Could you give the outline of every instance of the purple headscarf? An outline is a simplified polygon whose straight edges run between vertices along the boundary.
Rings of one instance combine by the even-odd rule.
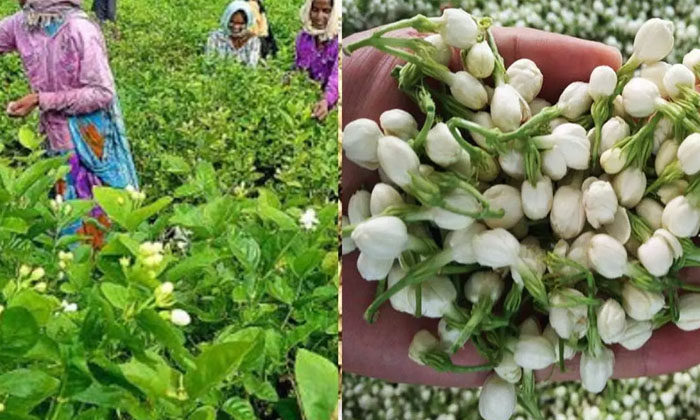
[[[23,8],[24,19],[26,26],[32,30],[42,28],[55,22],[63,20],[67,14],[80,9],[83,0],[27,0]]]

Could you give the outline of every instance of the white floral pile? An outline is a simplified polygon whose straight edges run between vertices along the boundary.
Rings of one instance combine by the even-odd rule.
[[[630,57],[617,71],[603,65],[593,70],[588,81],[575,81],[564,89],[555,105],[537,97],[545,79],[534,61],[521,57],[506,69],[490,30],[493,21],[452,7],[433,19],[420,15],[389,25],[345,49],[347,53],[370,47],[407,61],[393,72],[400,89],[418,104],[426,119],[420,126],[411,114],[399,109],[386,110],[377,121],[362,118],[348,123],[342,135],[345,157],[365,169],[376,170],[382,181],[370,190],[357,190],[349,200],[343,230],[343,254],[358,251],[357,268],[363,279],[378,285],[376,297],[364,314],[371,324],[385,304],[416,317],[440,319],[437,331],[419,330],[406,352],[414,362],[441,372],[467,373],[490,370],[479,399],[478,411],[485,420],[512,419],[518,402],[532,418],[543,419],[532,373],[581,355],[579,373],[583,387],[591,393],[602,393],[613,373],[615,356],[610,347],[616,344],[633,351],[641,349],[656,329],[671,323],[684,331],[700,330],[700,286],[685,283],[678,274],[682,268],[700,266],[700,249],[692,241],[700,232],[700,94],[694,88],[700,76],[700,48],[685,52],[682,65],[663,62],[674,48],[674,23],[653,17],[638,28]],[[470,342],[487,362],[474,366],[455,365],[450,357]],[[427,38],[391,38],[391,31],[408,27],[430,34]],[[462,69],[453,73],[447,66],[455,49],[461,53]],[[423,83],[431,78],[440,84]]]

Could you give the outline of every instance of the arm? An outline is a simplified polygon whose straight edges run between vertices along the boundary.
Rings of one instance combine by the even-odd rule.
[[[339,90],[338,83],[338,75],[339,57],[336,53],[336,57],[334,62],[333,69],[326,84],[325,91],[325,98],[328,104],[328,107],[331,108],[335,106],[338,100],[339,95],[338,90]]]
[[[10,16],[0,21],[0,55],[11,52],[16,51],[17,47],[16,44],[16,40],[14,30],[14,16]]]
[[[109,106],[114,98],[114,83],[107,56],[104,41],[98,29],[91,23],[87,21],[81,21],[76,24],[74,39],[80,57],[79,72],[79,82],[82,87],[56,92],[39,92],[39,103],[42,110],[60,111],[70,115],[90,113]]]

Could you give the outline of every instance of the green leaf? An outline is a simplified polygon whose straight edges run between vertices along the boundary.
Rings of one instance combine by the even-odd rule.
[[[25,399],[41,401],[51,395],[58,390],[60,384],[59,380],[47,374],[40,370],[22,369],[17,369],[0,375],[0,390],[2,393]]]
[[[256,377],[251,374],[244,375],[243,385],[248,393],[263,401],[276,402],[280,399],[273,385],[266,381]]]
[[[26,148],[32,150],[37,150],[43,141],[43,139],[37,135],[34,129],[27,125],[23,125],[19,130],[18,135],[18,139],[21,145]]]
[[[114,387],[109,387],[93,384],[90,388],[74,396],[73,400],[89,404],[108,407],[121,410],[126,411],[136,420],[152,420],[156,418],[153,412],[140,404],[138,400],[132,395],[121,389]]]
[[[149,309],[143,309],[137,316],[138,325],[145,331],[152,334],[161,344],[170,350],[177,361],[184,368],[192,366],[191,361],[192,357],[188,350],[184,347],[185,338],[182,332],[161,318],[156,311]]]
[[[13,297],[8,306],[11,307],[20,307],[29,311],[36,321],[39,326],[45,326],[53,312],[59,305],[56,299],[42,295],[31,289],[25,289],[14,297]]]
[[[113,283],[103,283],[100,287],[101,290],[106,299],[115,307],[124,310],[128,306],[129,302],[129,292],[127,288],[123,286]]]
[[[66,162],[66,158],[62,157],[42,160],[32,165],[22,173],[14,183],[13,188],[13,192],[16,197],[22,196],[31,186],[44,177],[53,170],[57,169]]]
[[[298,349],[295,365],[295,377],[303,411],[307,420],[326,420],[330,419],[336,408],[338,401],[338,369],[336,365],[319,355],[304,349]]]
[[[191,168],[185,159],[179,156],[173,155],[168,154],[163,157],[163,164],[165,171],[172,173],[179,174],[188,174],[191,172]]]
[[[26,234],[29,229],[29,224],[22,219],[15,217],[4,217],[0,222],[0,231],[4,231],[17,234]]]
[[[233,232],[228,239],[230,249],[241,264],[251,271],[257,268],[261,259],[261,250],[257,241],[251,237],[239,232]]]
[[[281,203],[279,199],[276,194],[272,191],[261,187],[258,191],[258,203],[277,209],[281,209]]]
[[[127,218],[127,223],[125,227],[130,231],[136,230],[141,223],[158,213],[171,204],[173,200],[171,197],[163,197],[147,206],[138,209],[130,213]]]
[[[61,219],[63,226],[67,226],[80,219],[87,215],[95,206],[95,203],[91,201],[79,200],[70,200],[65,203],[69,205],[71,210],[69,214]]]
[[[201,407],[192,413],[188,418],[188,420],[216,420],[216,408],[209,406]]]
[[[0,420],[39,420],[39,418],[32,416],[26,415],[7,412],[2,412],[4,413],[0,413]]]
[[[301,414],[296,399],[292,398],[285,398],[278,401],[275,405],[275,410],[279,416],[283,420],[302,420]]]
[[[205,268],[211,267],[219,260],[224,257],[208,246],[206,248],[199,250],[176,265],[168,270],[165,275],[167,280],[174,283],[181,279],[195,275],[200,276]]]
[[[299,228],[296,221],[284,212],[278,209],[269,206],[264,204],[258,204],[258,210],[260,217],[266,220],[270,221],[274,223],[282,229],[291,230],[295,230]]]
[[[130,229],[129,217],[133,210],[133,202],[128,193],[124,190],[120,190],[107,187],[95,187],[93,190],[94,198],[104,211],[106,212],[110,219],[114,221],[126,229]]]
[[[283,278],[284,277],[275,276],[274,280],[273,280],[267,284],[267,290],[269,295],[278,300],[286,304],[292,304],[295,298],[295,291],[289,284],[289,279]]]
[[[241,362],[252,347],[253,342],[249,341],[239,341],[237,342],[230,342],[214,345],[206,349],[196,358],[195,362],[196,368],[187,372],[185,376],[185,386],[189,395],[194,398],[204,395],[217,385],[238,368]]]
[[[5,310],[2,314],[0,320],[0,353],[9,356],[22,356],[34,346],[39,341],[39,328],[36,321],[30,312],[26,309],[19,307],[13,307]]]
[[[224,412],[230,415],[235,420],[257,420],[257,417],[253,408],[249,400],[238,397],[233,397],[225,401],[222,408]]]
[[[102,385],[109,386],[115,385],[127,390],[136,395],[141,395],[142,391],[137,387],[131,384],[127,379],[118,365],[102,357],[98,357],[93,361],[88,362],[88,369],[97,382],[98,382]]]
[[[175,372],[166,364],[164,360],[153,353],[149,353],[149,357],[158,361],[150,364],[146,364],[134,359],[128,362],[120,365],[121,370],[127,380],[140,389],[150,398],[154,400],[160,397],[166,397],[171,388],[171,379],[175,379]]]
[[[310,249],[305,252],[296,258],[295,259],[292,264],[292,268],[299,278],[304,278],[312,270],[320,266],[323,259],[325,255],[324,251],[317,249]]]
[[[284,337],[280,332],[272,328],[265,330],[265,350],[264,350],[268,363],[279,364],[285,362],[286,349],[284,347]]]
[[[67,398],[83,391],[89,387],[94,382],[84,360],[70,362],[67,367],[65,375],[66,375],[61,394],[62,397]]]

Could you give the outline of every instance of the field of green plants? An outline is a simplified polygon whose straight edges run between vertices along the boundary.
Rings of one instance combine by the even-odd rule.
[[[58,237],[61,229],[88,212],[94,203],[49,201],[48,191],[66,169],[64,160],[42,158],[33,135],[37,116],[19,122],[0,115],[0,420],[188,419],[291,419],[326,420],[334,414],[338,396],[337,339],[337,112],[332,113],[323,124],[310,118],[311,108],[321,93],[318,85],[292,70],[300,2],[267,0],[268,17],[280,44],[280,56],[254,71],[235,63],[208,62],[202,55],[209,30],[215,29],[227,0],[193,0],[155,1],[119,0],[119,40],[108,35],[108,47],[136,163],[146,197],[106,188],[96,191],[96,199],[114,222],[105,246],[99,253],[69,237]],[[0,57],[0,103],[5,104],[29,93],[17,56]],[[16,1],[0,2],[0,17],[16,12]]]

